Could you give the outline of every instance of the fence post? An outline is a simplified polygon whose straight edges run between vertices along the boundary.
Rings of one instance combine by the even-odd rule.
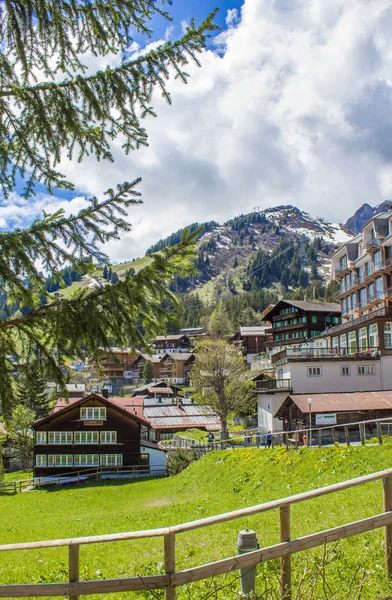
[[[337,443],[336,442],[336,434],[335,427],[333,427],[331,428],[332,432],[332,436],[333,444]]]
[[[319,428],[318,431],[318,443],[320,449],[322,445],[322,435],[321,428]]]
[[[382,431],[380,422],[377,422],[376,427],[377,425],[377,435],[379,442],[380,446],[381,445],[383,444],[382,435]]]
[[[386,571],[388,579],[390,579],[392,575],[392,525],[386,525],[384,531],[385,546],[386,566]],[[383,479],[384,512],[392,511],[392,475]]]
[[[69,545],[69,582],[79,582],[79,548],[80,548],[79,544]],[[79,595],[70,595],[68,600],[79,600]]]
[[[363,445],[365,445],[365,432],[363,426],[363,424],[359,423],[359,431],[361,443]]]
[[[344,426],[345,436],[347,446],[351,445],[350,444],[349,431],[348,426]]]
[[[291,555],[288,554],[280,558],[281,566],[281,600],[291,600]],[[285,505],[280,508],[280,541],[285,542],[290,540],[290,505]]]
[[[171,533],[164,536],[164,553],[165,573],[169,576],[175,572],[175,534]],[[176,587],[169,584],[166,590],[166,594],[165,596],[166,600],[176,600]]]

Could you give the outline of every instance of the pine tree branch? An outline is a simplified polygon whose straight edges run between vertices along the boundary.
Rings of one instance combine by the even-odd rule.
[[[132,227],[125,218],[129,207],[141,203],[140,194],[135,188],[141,180],[139,178],[131,182],[126,182],[117,186],[116,190],[109,189],[106,193],[107,198],[100,202],[94,197],[89,200],[89,205],[77,214],[65,218],[63,209],[51,215],[45,213],[43,219],[37,220],[27,229],[8,232],[0,232],[0,286],[5,291],[15,285],[19,294],[24,294],[28,303],[32,303],[34,290],[45,290],[45,281],[38,270],[37,263],[55,278],[59,276],[59,271],[66,263],[76,268],[86,266],[86,262],[93,258],[99,262],[107,262],[107,258],[99,246],[111,240],[119,238],[121,232],[128,232]]]
[[[168,103],[172,101],[166,87],[171,71],[186,84],[189,76],[183,69],[191,60],[200,66],[197,56],[205,47],[208,34],[216,28],[213,22],[215,10],[197,29],[193,22],[184,35],[174,43],[168,42],[145,54],[130,60],[124,55],[121,65],[85,75],[81,65],[77,74],[71,74],[64,68],[60,69],[67,78],[57,83],[57,69],[52,70],[48,64],[43,70],[47,81],[28,84],[25,75],[18,77],[16,67],[4,54],[0,54],[0,165],[0,180],[5,196],[14,187],[18,174],[27,179],[24,195],[28,196],[34,193],[34,181],[39,181],[51,191],[53,186],[69,189],[73,187],[55,167],[64,158],[62,150],[67,149],[67,157],[70,161],[77,153],[78,160],[93,154],[99,159],[112,161],[111,146],[112,140],[119,136],[124,138],[123,148],[126,153],[143,145],[147,145],[147,134],[141,123],[142,118],[155,114],[150,105],[154,89],[158,87]],[[97,55],[106,55],[98,43],[96,49]],[[146,5],[146,0],[138,0],[137,5]],[[104,30],[107,25],[105,21],[101,26]],[[25,69],[30,68],[26,59]],[[115,54],[119,49],[112,49]]]

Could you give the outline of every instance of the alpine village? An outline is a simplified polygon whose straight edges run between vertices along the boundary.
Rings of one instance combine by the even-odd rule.
[[[0,11],[0,598],[47,598],[133,600],[392,600],[392,150],[391,4],[385,1],[187,0],[5,0]]]

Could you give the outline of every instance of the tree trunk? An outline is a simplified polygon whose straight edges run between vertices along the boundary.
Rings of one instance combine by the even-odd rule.
[[[225,442],[228,438],[227,419],[226,415],[221,415],[221,421],[222,427],[221,440],[225,440]]]

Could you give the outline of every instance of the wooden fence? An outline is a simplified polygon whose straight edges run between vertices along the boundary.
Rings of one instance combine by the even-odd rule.
[[[175,600],[177,587],[216,576],[226,574],[235,570],[252,568],[259,563],[279,558],[281,563],[281,574],[280,583],[282,600],[290,600],[292,587],[291,574],[291,555],[295,553],[384,527],[385,539],[386,572],[389,579],[392,574],[392,468],[382,471],[277,500],[174,526],[156,529],[96,536],[31,542],[0,545],[0,552],[36,550],[44,548],[69,547],[69,581],[60,583],[20,584],[0,585],[0,597],[24,598],[45,596],[50,597],[67,596],[72,600],[77,600],[83,594],[99,594],[146,590],[165,589],[166,600]],[[178,534],[261,513],[276,509],[280,510],[280,542],[272,546],[266,547],[244,554],[223,559],[188,569],[176,571],[176,541]],[[350,523],[291,540],[290,525],[290,505],[369,483],[382,480],[383,488],[384,512]],[[153,538],[164,537],[164,556],[165,574],[87,581],[80,581],[80,547],[89,544],[108,543],[126,540]]]
[[[46,487],[53,485],[60,485],[70,483],[82,483],[88,481],[96,481],[104,479],[111,479],[130,478],[142,476],[153,476],[165,475],[167,471],[166,465],[156,465],[146,466],[137,465],[130,467],[123,467],[109,468],[101,467],[77,471],[73,471],[51,476],[43,477],[36,477],[20,480],[0,482],[0,493],[12,493],[21,492],[28,487],[33,487],[37,488]]]

